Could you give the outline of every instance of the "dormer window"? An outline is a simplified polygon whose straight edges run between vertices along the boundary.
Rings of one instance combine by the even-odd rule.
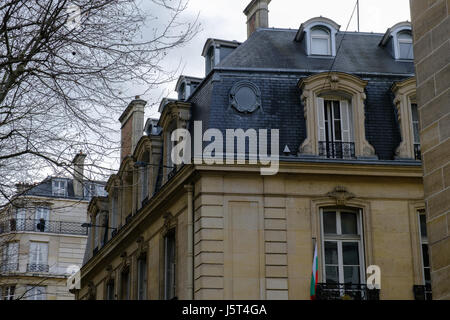
[[[331,44],[330,33],[328,29],[321,27],[316,27],[312,29],[311,30],[311,54],[314,55],[331,55]]]
[[[53,196],[67,196],[67,188],[66,181],[64,180],[56,180],[56,179],[52,181],[52,192]]]
[[[399,59],[407,59],[412,60],[413,58],[413,44],[411,32],[406,30],[398,33],[397,36],[398,45]]]
[[[413,60],[413,44],[411,28],[411,23],[406,21],[407,22],[401,22],[388,29],[381,41],[379,45],[391,54],[391,56],[397,60]]]
[[[300,27],[295,37],[295,41],[300,42],[305,51],[308,56],[312,56],[316,55],[321,56],[336,56],[336,35],[341,27],[338,24],[332,20],[324,17],[316,17],[304,22]]]

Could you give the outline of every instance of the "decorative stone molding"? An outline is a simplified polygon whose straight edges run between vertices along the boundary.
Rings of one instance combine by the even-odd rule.
[[[138,243],[137,256],[138,258],[143,256],[147,254],[148,248],[148,243],[144,241],[144,238],[145,237],[141,236],[136,240],[137,245]]]
[[[305,140],[299,148],[299,155],[314,156],[318,156],[318,127],[317,98],[329,96],[339,96],[349,100],[352,107],[353,120],[352,120],[355,144],[355,154],[357,158],[376,159],[375,150],[366,139],[365,130],[365,116],[364,103],[366,99],[365,88],[368,82],[353,75],[340,72],[323,72],[325,73],[316,74],[300,80],[298,85],[302,92],[301,98],[304,106],[305,117],[307,129],[307,136]]]
[[[91,280],[88,284],[88,300],[96,300],[96,287],[95,285]]]
[[[395,83],[392,87],[392,90],[395,96],[394,103],[397,109],[397,116],[402,140],[395,153],[397,159],[415,159],[414,150],[414,138],[412,124],[412,119],[411,104],[416,102],[416,81],[415,77],[412,77],[400,82]]]
[[[236,82],[231,89],[230,94],[230,101],[229,103],[232,108],[241,113],[247,114],[255,112],[257,109],[262,108],[261,93],[259,87],[254,84],[253,82],[245,80]]]
[[[336,201],[336,205],[339,206],[346,206],[348,201],[351,199],[355,198],[354,194],[347,191],[345,187],[341,186],[337,186],[332,192],[327,193],[327,196],[335,199]]]

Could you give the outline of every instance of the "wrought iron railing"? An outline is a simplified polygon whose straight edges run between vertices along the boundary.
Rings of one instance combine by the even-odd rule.
[[[168,174],[168,180],[172,179],[175,176],[177,172],[177,168],[175,165],[172,169],[168,169],[170,170]]]
[[[18,271],[19,267],[19,263],[11,263],[5,262],[0,264],[0,272],[9,272]]]
[[[49,272],[49,265],[45,264],[27,264],[27,272]]]
[[[425,285],[415,285],[414,284],[413,289],[415,300],[432,300],[432,292],[431,285],[429,284]]]
[[[414,144],[414,152],[415,160],[422,160],[421,152],[421,148],[420,144]]]
[[[41,232],[62,234],[83,235],[87,235],[87,227],[82,227],[80,222],[76,222],[54,221],[47,221],[43,219],[18,219],[12,218],[5,221],[0,222],[0,234],[12,232],[26,231],[37,232]]]
[[[355,143],[351,142],[335,142],[319,141],[319,156],[328,158],[333,159],[355,159]]]
[[[369,290],[366,284],[339,284],[319,283],[317,286],[317,292],[316,294],[317,300],[379,300],[379,290],[375,289]]]

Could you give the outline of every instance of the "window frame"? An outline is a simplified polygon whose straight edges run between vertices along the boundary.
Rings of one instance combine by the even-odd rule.
[[[4,286],[1,291],[2,295],[2,296],[1,300],[8,301],[15,300],[16,285],[6,285],[8,286]],[[11,292],[11,287],[12,289],[12,295]]]
[[[399,30],[396,34],[396,40],[397,58],[399,60],[413,60],[414,58],[413,45],[413,40],[411,31],[408,29],[401,29],[403,30]],[[401,48],[400,44],[408,44],[410,47],[411,57],[405,57],[401,55]],[[400,39],[401,35],[408,35],[409,39]]]
[[[341,283],[341,279],[344,279],[344,270],[342,247],[342,243],[347,242],[358,242],[358,247],[360,274],[360,281],[358,284],[366,284],[365,269],[365,253],[363,219],[362,209],[347,207],[322,207],[320,210],[320,221],[319,219],[321,236],[321,252],[322,264],[321,268],[322,280],[326,284],[326,271],[325,248],[325,242],[337,242],[338,258],[338,270],[339,284],[345,284],[344,280]],[[342,225],[340,215],[341,212],[355,213],[357,217],[357,225],[359,237],[352,235],[343,235],[339,233]],[[336,235],[325,234],[324,229],[324,213],[328,212],[336,212]]]
[[[313,26],[310,30],[310,35],[309,39],[310,45],[310,55],[319,56],[332,56],[332,47],[331,30],[326,27],[321,25]],[[319,53],[313,52],[313,40],[324,40],[326,39],[327,41],[327,53]],[[319,30],[327,33],[327,35],[321,35],[315,34],[317,35],[312,34],[317,30]]]
[[[29,258],[28,260],[30,265],[44,265],[48,266],[49,242],[34,241],[30,241]],[[42,256],[45,257],[41,262],[40,256],[41,257],[41,253],[41,249],[35,251],[32,248],[33,245],[36,245],[36,249],[40,248],[42,246],[46,246],[46,255],[42,255]],[[33,257],[36,257],[36,261],[33,260]]]
[[[136,299],[139,300],[146,300],[147,298],[148,275],[148,269],[147,271],[148,265],[147,256],[146,254],[142,254],[139,258],[138,256],[136,267],[137,281],[136,291],[137,289],[136,295]]]
[[[2,271],[17,271],[18,270],[19,262],[19,255],[20,245],[19,241],[12,241],[5,243],[2,247],[2,262],[6,263],[6,265],[2,265]],[[8,267],[6,267],[10,265],[14,265],[17,267],[12,270]]]
[[[46,287],[44,286],[38,286],[28,285],[27,288],[28,295],[26,296],[27,300],[37,300],[41,301],[42,300],[46,300],[46,294],[47,296]],[[39,289],[43,290],[37,294],[33,294]],[[29,296],[30,293],[34,293],[30,295]]]
[[[58,196],[67,197],[67,181],[64,179],[52,179],[52,195],[54,196]],[[60,183],[64,184],[63,185],[63,187],[59,186],[55,186]],[[57,192],[59,190],[63,190],[64,192],[65,193]]]
[[[177,262],[176,255],[177,257],[176,240],[176,234],[175,229],[170,229],[164,236],[164,296],[164,300],[171,300],[177,296],[176,288],[177,290],[176,272]],[[173,239],[173,261],[170,266],[173,270],[169,270],[169,251],[168,253],[169,238]],[[170,294],[169,287],[172,287],[173,293],[172,297]]]
[[[428,284],[427,283],[425,276],[425,269],[429,269],[430,271],[430,276],[431,274],[431,268],[429,256],[429,248],[428,244],[429,244],[428,236],[426,234],[425,238],[422,234],[421,227],[421,219],[420,221],[421,216],[425,216],[425,228],[427,227],[426,224],[426,213],[422,212],[419,211],[417,215],[418,222],[420,250],[420,254],[421,260],[420,258],[421,264],[421,277],[424,285]],[[423,245],[427,245],[428,247],[428,267],[425,267],[424,260]],[[431,285],[431,278],[429,284]]]
[[[120,273],[120,299],[123,300],[130,300],[131,298],[131,273],[129,267],[130,266],[126,266]],[[126,275],[126,283],[124,283],[124,275]]]

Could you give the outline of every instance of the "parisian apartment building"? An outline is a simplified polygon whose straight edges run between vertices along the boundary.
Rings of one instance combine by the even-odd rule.
[[[82,265],[87,241],[88,227],[81,225],[87,222],[87,209],[90,199],[94,196],[105,195],[104,182],[86,181],[83,177],[85,154],[79,152],[73,160],[74,170],[73,177],[49,177],[39,183],[31,185],[22,183],[17,185],[17,194],[10,203],[0,214],[0,292],[2,300],[74,300],[74,295],[69,290],[66,283],[69,276],[78,271]]]
[[[425,199],[422,177],[422,156],[414,63],[412,27],[410,21],[398,22],[384,33],[346,32],[334,21],[325,17],[311,17],[296,30],[269,28],[269,0],[252,0],[246,8],[248,39],[243,42],[209,38],[200,50],[205,60],[204,78],[181,76],[176,86],[179,99],[162,99],[159,110],[160,119],[144,119],[145,101],[137,97],[127,106],[119,120],[121,125],[121,167],[106,183],[107,196],[94,197],[88,206],[90,225],[103,226],[90,229],[85,260],[80,272],[80,289],[75,291],[76,298],[85,300],[232,299],[310,299],[311,275],[314,253],[317,252],[318,271],[317,299],[392,300],[424,300],[432,298]],[[225,137],[227,131],[241,129],[251,135],[253,131],[279,129],[279,151],[271,147],[270,154],[279,154],[279,171],[273,175],[262,175],[258,164],[223,163],[211,161],[186,161],[180,165],[173,163],[170,152],[176,147],[171,138],[175,129],[186,129],[193,138],[199,131],[205,151],[213,141],[202,133],[213,128]],[[381,274],[380,286],[372,288],[367,284],[368,266],[378,266]],[[201,156],[193,149],[192,158]]]

